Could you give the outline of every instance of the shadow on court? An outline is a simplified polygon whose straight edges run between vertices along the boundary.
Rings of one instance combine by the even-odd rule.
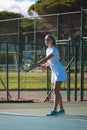
[[[59,116],[53,117],[49,117],[45,116],[47,113],[51,111],[53,104],[54,103],[50,103],[46,102],[47,103],[1,103],[0,106],[0,129],[3,130],[38,130],[87,130],[87,102],[64,102],[64,106],[66,113],[67,114]]]

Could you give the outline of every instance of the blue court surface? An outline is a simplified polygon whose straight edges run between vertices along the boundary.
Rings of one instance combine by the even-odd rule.
[[[75,116],[67,115],[66,114],[64,115],[53,117],[42,116],[36,115],[22,114],[9,113],[1,112],[0,115],[0,130],[87,130],[87,118],[83,117],[79,117]]]

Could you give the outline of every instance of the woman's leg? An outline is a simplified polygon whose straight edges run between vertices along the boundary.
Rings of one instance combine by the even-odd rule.
[[[62,97],[60,91],[60,87],[62,83],[63,82],[57,81],[53,84],[54,96],[54,104],[53,109],[49,114],[48,112],[47,116],[56,116],[62,114],[66,113],[65,112],[65,110],[63,108]],[[59,104],[60,109],[61,110],[57,111],[57,108]]]
[[[57,81],[53,84],[54,96],[54,104],[53,109],[56,110],[57,110],[58,104],[61,110],[62,109],[63,109],[62,97],[60,91],[60,87],[62,83],[61,81]]]

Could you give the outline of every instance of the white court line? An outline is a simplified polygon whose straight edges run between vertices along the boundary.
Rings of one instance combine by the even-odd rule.
[[[65,118],[63,119],[68,118],[75,120],[86,121],[87,121],[87,117],[83,116],[85,117],[81,116],[83,117],[79,116],[81,117],[78,116],[66,114],[56,116],[52,116],[38,115],[28,114],[16,113],[4,112],[0,112],[0,115],[15,116],[19,116],[26,117],[38,117],[51,118]]]
[[[28,114],[16,113],[4,112],[0,112],[0,115],[5,115],[14,116],[18,116],[31,117],[47,117],[44,115],[38,115]]]

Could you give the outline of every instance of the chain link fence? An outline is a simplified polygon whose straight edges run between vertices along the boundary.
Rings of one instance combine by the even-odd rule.
[[[23,61],[30,57],[33,58],[34,62],[38,62],[41,58],[45,56],[45,53],[46,47],[44,43],[44,39],[45,35],[49,33],[53,34],[56,38],[56,42],[60,53],[60,59],[65,68],[66,67],[72,58],[75,57],[75,59],[72,63],[67,72],[69,74],[68,77],[68,83],[67,81],[63,84],[62,89],[64,89],[68,90],[69,94],[71,89],[77,90],[77,89],[81,90],[81,76],[84,71],[84,86],[83,90],[87,88],[86,76],[87,70],[87,44],[86,46],[87,40],[86,41],[87,33],[87,18],[86,20],[87,14],[87,10],[85,9],[86,10],[83,9],[81,13],[81,11],[64,13],[59,14],[43,15],[40,16],[23,18],[13,19],[0,20],[0,26],[1,24],[0,33],[0,75],[1,79],[6,87],[4,89],[1,81],[0,88],[2,91],[2,89],[11,90],[18,90],[18,98],[20,98],[20,92],[21,90],[40,89],[46,90],[47,89],[47,85],[50,84],[50,81],[48,82],[47,70],[39,70],[39,72],[29,73],[25,72],[21,69],[21,65]],[[84,36],[85,38],[86,39],[82,41],[83,47],[83,54],[81,54],[81,40]],[[83,59],[83,64],[81,67],[81,59]],[[76,77],[78,79],[75,81]]]

